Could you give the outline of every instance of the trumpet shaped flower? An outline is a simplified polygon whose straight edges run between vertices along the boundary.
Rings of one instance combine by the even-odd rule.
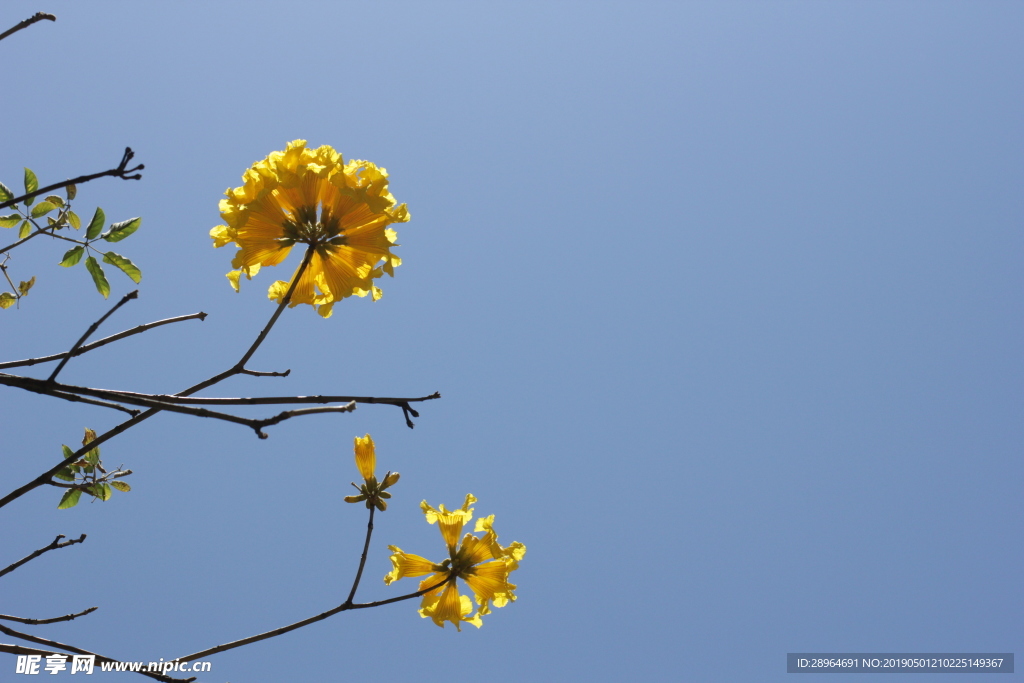
[[[239,248],[231,264],[236,269],[226,275],[237,292],[242,274],[250,279],[263,267],[281,264],[295,244],[303,244],[313,251],[309,264],[301,273],[289,305],[311,304],[322,317],[330,317],[334,303],[349,296],[371,294],[376,301],[383,293],[372,281],[386,273],[392,276],[401,260],[391,252],[398,236],[388,225],[410,220],[406,204],[398,204],[388,189],[387,171],[365,160],[345,160],[330,146],[308,149],[304,140],[296,140],[248,168],[243,175],[243,186],[227,190],[219,208],[225,223],[210,230],[216,248],[235,243]],[[278,280],[268,289],[269,298],[281,303],[292,283]]]
[[[430,589],[424,595],[419,613],[425,618],[430,617],[436,625],[443,627],[446,621],[453,623],[459,631],[463,622],[479,627],[483,624],[480,616],[489,614],[491,605],[501,607],[516,599],[516,585],[509,582],[509,574],[517,569],[527,550],[522,543],[514,542],[506,547],[501,546],[493,526],[494,516],[477,519],[474,532],[483,532],[482,537],[468,533],[459,539],[463,526],[472,519],[473,510],[470,506],[478,500],[471,494],[467,494],[463,507],[448,511],[443,504],[436,509],[423,500],[421,507],[429,524],[437,523],[448,550],[449,558],[440,563],[435,563],[420,556],[405,552],[395,546],[390,546],[393,569],[384,579],[386,585],[405,577],[427,576],[419,583],[419,590]],[[471,598],[459,593],[456,583],[457,578],[463,580],[475,596],[477,609],[474,614]]]

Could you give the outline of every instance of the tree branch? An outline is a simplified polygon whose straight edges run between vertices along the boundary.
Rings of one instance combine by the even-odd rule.
[[[101,177],[110,176],[118,177],[127,180],[141,178],[141,174],[135,172],[145,169],[144,165],[140,164],[132,168],[127,168],[128,162],[135,156],[130,147],[126,147],[123,157],[118,167],[94,174],[80,176],[75,178],[48,186],[4,202],[0,203],[0,209],[16,205],[20,202],[70,185],[78,185]]]
[[[355,408],[355,402],[349,402],[348,405],[286,411],[270,418],[256,419],[245,418],[205,408],[180,405],[174,401],[166,401],[139,394],[81,387],[0,373],[0,384],[18,387],[32,392],[74,401],[82,400],[76,393],[142,406],[154,410],[160,410],[222,420],[246,426],[253,429],[262,440],[269,437],[261,428],[279,423],[290,418],[313,414],[331,412],[352,412]],[[113,407],[113,404],[100,403],[106,407]]]
[[[60,534],[49,545],[35,551],[24,558],[12,564],[0,571],[0,577],[3,576],[24,564],[49,551],[66,547],[78,543],[83,543],[87,536],[83,533],[78,539],[72,539],[65,541],[60,540],[66,537]]]
[[[58,360],[71,356],[78,356],[115,341],[164,325],[197,318],[202,321],[207,317],[206,313],[200,312],[187,315],[179,316],[140,325],[82,346],[72,353],[68,352],[42,357],[0,363],[0,369],[27,366]],[[280,376],[287,376],[286,372]]]
[[[19,23],[10,29],[0,34],[0,40],[4,39],[17,32],[39,21],[44,20],[56,21],[56,16],[52,14],[41,12],[37,12],[35,15]]]
[[[92,405],[114,409],[127,413],[130,415],[135,416],[143,411],[135,409],[130,409],[115,403],[85,398],[72,394],[58,391],[54,391],[48,395],[72,402],[80,402]]]
[[[121,663],[118,660],[100,655],[96,653],[52,640],[42,638],[14,630],[0,624],[0,631],[10,636],[73,653],[94,656],[96,662],[102,662]],[[165,683],[189,683],[195,680],[195,676],[188,679],[177,679],[157,673],[142,670],[135,672]]]
[[[99,608],[94,606],[78,613],[47,619],[30,619],[0,614],[0,620],[4,620],[17,622],[32,625],[40,625],[68,621],[74,620],[76,618],[89,614]]]
[[[55,381],[56,377],[70,359],[103,322],[121,307],[129,301],[138,298],[138,290],[133,290],[125,295],[105,314],[91,325],[67,353],[50,375],[47,381],[51,383]]]
[[[369,516],[366,535],[358,569],[352,586],[347,598],[343,604],[347,605],[351,605],[361,579],[368,553],[371,538],[373,530],[373,520],[376,507],[373,505],[369,505]]]
[[[442,586],[453,579],[454,575],[437,584],[416,592],[390,599],[368,603],[352,603],[346,602],[332,609],[322,613],[280,628],[221,645],[178,658],[174,661],[188,662],[256,642],[278,636],[327,618],[343,611],[375,607],[419,597]]]

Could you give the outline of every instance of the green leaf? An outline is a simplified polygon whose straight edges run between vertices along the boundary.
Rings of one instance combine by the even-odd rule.
[[[102,231],[105,219],[105,214],[101,208],[97,207],[88,227],[86,234],[87,239],[95,239],[100,233]]]
[[[34,192],[38,189],[38,181],[36,176],[30,168],[24,167],[24,183],[26,194]],[[31,198],[24,200],[24,204],[28,206],[32,204],[34,198]]]
[[[29,235],[32,231],[32,227],[28,220],[24,220],[21,224],[19,228],[19,239],[23,239]]]
[[[105,298],[109,297],[110,287],[102,268],[93,256],[89,256],[86,260],[85,266],[91,275],[97,290]]]
[[[141,270],[132,262],[128,259],[113,252],[109,252],[104,255],[104,262],[115,266],[124,272],[134,283],[138,284],[142,278]]]
[[[108,501],[112,496],[112,492],[110,486],[105,483],[100,484],[95,484],[87,488],[87,491],[92,495],[102,501]]]
[[[42,201],[32,209],[31,214],[32,218],[39,218],[58,207],[48,201]]]
[[[141,225],[142,220],[139,216],[125,221],[117,222],[112,224],[109,231],[101,237],[109,242],[117,242],[122,240],[134,233]]]
[[[29,281],[21,281],[18,288],[19,292],[21,296],[26,296],[29,291],[35,283],[36,279],[34,275]]]
[[[91,465],[95,465],[99,463],[100,459],[100,450],[97,446],[97,448],[92,449],[85,454],[85,460]]]
[[[12,293],[8,292],[0,293],[0,309],[6,309],[10,307],[16,303],[17,299]]]
[[[64,255],[59,265],[66,267],[70,267],[75,265],[81,260],[85,247],[83,246],[77,246],[67,251]]]
[[[75,212],[68,210],[66,215],[68,223],[76,230],[80,229],[81,225],[81,221],[79,217]]]
[[[18,224],[23,218],[19,214],[15,213],[4,216],[0,216],[0,227],[7,228],[11,228]]]
[[[14,195],[8,187],[0,181],[0,202],[5,202],[9,201],[14,198]]]
[[[120,491],[124,492],[128,492],[132,489],[129,484],[125,482],[117,480],[110,482],[110,486]]]
[[[77,189],[76,185],[72,184],[65,187],[68,200],[74,200],[77,194]]]
[[[69,467],[66,467],[61,470],[55,473],[54,476],[65,481],[74,481],[74,475]]]
[[[64,199],[56,195],[47,195],[44,200],[53,204],[58,207],[62,208],[66,205]]]
[[[68,489],[62,497],[57,509],[68,509],[75,506],[79,501],[81,494],[81,490],[77,489]]]

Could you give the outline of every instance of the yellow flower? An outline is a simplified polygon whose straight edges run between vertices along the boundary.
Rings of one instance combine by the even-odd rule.
[[[351,503],[366,501],[366,507],[369,509],[375,506],[382,511],[386,510],[388,504],[382,499],[391,499],[391,494],[385,491],[399,480],[400,476],[398,472],[389,472],[383,482],[378,483],[375,474],[375,445],[370,435],[366,433],[365,437],[354,437],[355,462],[365,483],[361,486],[357,486],[353,481],[352,485],[361,492],[356,496],[345,496],[344,501]]]
[[[300,278],[289,306],[310,304],[324,317],[329,317],[334,303],[351,295],[381,297],[381,291],[372,281],[387,272],[390,276],[402,260],[390,252],[398,236],[388,225],[410,220],[406,204],[398,205],[389,190],[386,170],[364,160],[345,161],[330,145],[308,150],[305,140],[294,140],[282,151],[274,152],[245,171],[241,188],[228,189],[220,203],[221,216],[225,223],[210,230],[216,248],[232,243],[240,247],[231,265],[237,269],[227,274],[230,282],[237,292],[241,275],[251,279],[262,266],[275,266],[283,261],[297,242],[313,248],[312,260]],[[270,298],[281,302],[290,283],[277,280],[268,291]]]
[[[354,441],[355,461],[362,477],[367,480],[375,477],[375,446],[373,441],[368,433],[363,437],[355,437]]]
[[[437,510],[423,500],[421,507],[429,523],[438,523],[449,552],[449,559],[438,564],[417,555],[406,553],[396,546],[390,546],[393,569],[384,579],[386,585],[407,576],[412,577],[430,575],[420,582],[420,590],[436,586],[424,595],[419,613],[425,618],[429,617],[439,626],[443,627],[445,621],[452,622],[460,631],[462,621],[478,627],[482,625],[481,615],[490,614],[490,605],[501,607],[517,598],[514,593],[516,586],[508,581],[510,572],[516,570],[526,551],[525,545],[516,541],[504,548],[497,541],[498,536],[493,529],[494,515],[477,520],[475,532],[485,532],[481,538],[467,532],[459,545],[459,536],[464,525],[471,520],[473,511],[470,506],[478,500],[469,493],[461,508],[449,512],[443,504]],[[479,608],[474,615],[470,597],[459,594],[455,579],[462,579],[474,593]]]

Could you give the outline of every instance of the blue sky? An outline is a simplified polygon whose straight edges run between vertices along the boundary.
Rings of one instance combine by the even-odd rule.
[[[101,606],[83,620],[24,629],[127,660],[167,659],[290,623],[343,602],[355,570],[366,518],[341,500],[355,477],[351,438],[369,432],[377,442],[379,467],[403,473],[388,512],[378,518],[360,601],[392,597],[404,588],[383,586],[389,544],[439,560],[443,544],[418,510],[420,500],[456,506],[471,491],[504,540],[526,543],[517,601],[460,634],[419,619],[412,602],[338,616],[288,635],[210,658],[213,681],[348,680],[376,675],[398,680],[784,680],[786,652],[1020,652],[1022,640],[1022,293],[1024,142],[1022,7],[1009,2],[537,3],[81,3],[8,1],[5,27],[44,9],[59,16],[0,42],[8,76],[0,180],[14,187],[28,165],[46,182],[112,167],[128,145],[147,166],[142,181],[99,180],[79,188],[81,213],[99,204],[113,221],[141,214],[144,226],[122,248],[144,271],[140,298],[117,313],[99,334],[202,309],[210,317],[149,332],[76,359],[61,373],[65,382],[155,392],[176,392],[235,363],[273,311],[264,289],[294,266],[260,274],[236,295],[224,280],[232,253],[209,246],[219,199],[251,163],[299,137],[384,166],[413,220],[398,228],[402,264],[378,301],[347,299],[326,322],[304,307],[289,310],[250,366],[292,372],[287,379],[237,377],[207,392],[211,396],[336,393],[411,396],[442,392],[408,431],[397,408],[375,407],[281,423],[264,442],[243,427],[162,414],[103,446],[103,461],[132,468],[132,493],[58,512],[56,489],[38,490],[1,510],[5,565],[62,534],[88,533],[87,543],[47,555],[5,577],[3,613],[40,618]],[[36,244],[15,254],[11,272],[40,278],[21,308],[0,314],[0,349],[7,360],[65,350],[107,307],[80,269],[59,269],[60,245]],[[39,474],[89,427],[103,431],[118,422],[109,412],[6,389],[1,393],[4,493]],[[112,300],[132,286],[114,273]]]

